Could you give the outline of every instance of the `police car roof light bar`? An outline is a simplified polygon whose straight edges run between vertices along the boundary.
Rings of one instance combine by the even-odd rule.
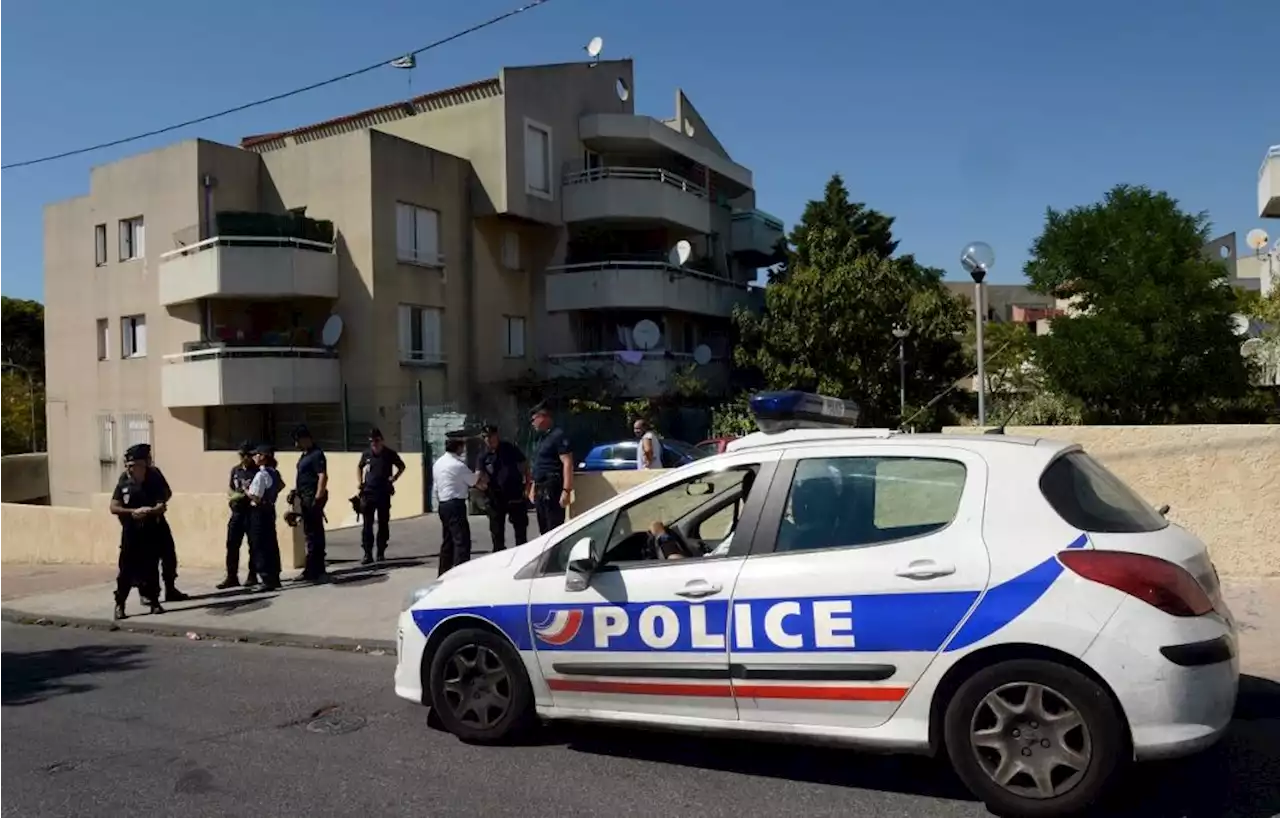
[[[860,416],[860,410],[856,403],[831,397],[791,390],[786,391],[758,393],[749,399],[749,408],[761,432],[772,434],[794,429],[840,427],[857,427]]]

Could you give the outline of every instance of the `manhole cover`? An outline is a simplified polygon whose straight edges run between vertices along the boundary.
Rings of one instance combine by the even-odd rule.
[[[337,713],[329,713],[311,721],[305,726],[308,731],[325,735],[342,735],[356,731],[365,726],[366,722],[364,718],[357,715]]]

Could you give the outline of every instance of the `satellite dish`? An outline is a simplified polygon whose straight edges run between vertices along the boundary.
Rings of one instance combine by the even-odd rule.
[[[693,124],[690,120],[686,119],[684,122],[684,130],[686,135],[691,138],[695,136],[695,128]]]
[[[669,263],[675,267],[681,267],[687,262],[691,255],[692,249],[690,242],[686,240],[679,240],[673,247],[669,253]]]
[[[1263,249],[1269,240],[1269,237],[1266,231],[1262,229],[1254,229],[1249,232],[1246,237],[1246,244],[1252,249],[1256,251]]]
[[[616,82],[615,88],[617,96],[621,102],[626,102],[630,96],[630,90],[629,86],[624,78],[619,77]]]
[[[698,365],[703,366],[709,363],[712,357],[712,353],[710,347],[705,344],[700,344],[695,349],[693,353],[694,360]]]
[[[1250,330],[1250,319],[1246,316],[1242,314],[1236,314],[1232,316],[1233,330],[1236,335],[1244,335]]]
[[[594,36],[584,48],[590,58],[598,60],[603,48],[604,42],[601,36]]]
[[[1257,355],[1263,351],[1264,343],[1263,339],[1257,338],[1250,338],[1242,343],[1240,347],[1240,352],[1243,357],[1252,357]]]
[[[321,340],[324,346],[328,347],[332,347],[336,346],[342,334],[344,326],[343,322],[340,316],[336,314],[332,314],[326,321],[322,329],[321,336]]]
[[[657,324],[648,319],[643,319],[634,326],[632,334],[636,346],[642,350],[650,350],[657,346],[661,338],[661,332]]]

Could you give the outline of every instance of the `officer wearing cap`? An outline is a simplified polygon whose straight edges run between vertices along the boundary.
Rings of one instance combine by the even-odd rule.
[[[367,565],[374,562],[374,530],[375,516],[377,525],[376,548],[376,558],[379,562],[385,559],[389,538],[389,522],[391,503],[395,483],[405,471],[406,465],[397,452],[386,445],[379,429],[375,427],[370,430],[370,446],[362,455],[358,465],[358,480],[360,505],[362,518],[362,541],[363,557],[360,564]]]
[[[308,582],[320,582],[326,578],[324,508],[328,498],[327,460],[323,451],[316,445],[311,433],[306,425],[298,425],[293,431],[292,437],[301,455],[297,463],[295,486],[306,549],[306,557],[304,569],[298,580]]]
[[[178,565],[175,542],[171,530],[162,511],[155,517],[158,555],[164,587],[166,602],[175,602],[188,600],[189,596],[176,588],[176,581]],[[140,443],[130,447],[136,462],[145,465],[145,477],[150,493],[161,498],[165,505],[172,498],[172,491],[163,474],[153,463],[151,445],[144,443]],[[118,485],[124,484],[127,477],[127,471],[119,478]]]
[[[572,495],[574,462],[570,443],[564,430],[555,425],[550,407],[543,402],[533,409],[531,423],[534,429],[544,434],[534,454],[531,468],[533,482],[528,497],[534,504],[540,533],[545,533],[563,524]]]
[[[515,545],[519,546],[527,541],[528,517],[526,498],[532,484],[528,461],[520,448],[509,442],[500,439],[498,427],[494,424],[485,424],[481,430],[486,447],[480,458],[480,469],[487,477],[488,487],[486,492],[493,552],[505,549],[505,529],[508,519],[513,529]]]
[[[258,469],[254,461],[254,445],[246,440],[239,447],[239,463],[230,470],[228,488],[228,500],[231,512],[227,527],[226,550],[226,578],[214,587],[223,590],[241,585],[238,570],[241,545],[247,538],[251,505],[246,493]],[[258,580],[250,549],[249,567],[245,585],[256,585]]]
[[[285,484],[277,469],[273,448],[268,444],[260,444],[254,450],[252,457],[257,470],[246,490],[246,496],[250,504],[248,519],[248,532],[252,570],[262,579],[261,591],[270,591],[280,589],[281,560],[276,525],[275,503]]]
[[[158,564],[160,541],[159,523],[165,511],[167,498],[156,480],[148,478],[149,447],[142,444],[129,447],[125,454],[125,469],[111,497],[110,511],[120,521],[122,528],[115,595],[114,619],[125,619],[125,604],[132,588],[137,587],[142,602],[153,614],[164,613],[159,601],[160,583]]]

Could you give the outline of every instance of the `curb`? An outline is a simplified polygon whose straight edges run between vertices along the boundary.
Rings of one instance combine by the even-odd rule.
[[[392,640],[372,639],[364,640],[341,637],[327,637],[219,628],[194,628],[174,624],[148,623],[129,618],[120,622],[104,619],[89,619],[32,613],[4,607],[0,612],[0,620],[15,624],[121,632],[191,639],[225,641],[271,646],[328,650],[375,655],[395,655],[396,643]]]

